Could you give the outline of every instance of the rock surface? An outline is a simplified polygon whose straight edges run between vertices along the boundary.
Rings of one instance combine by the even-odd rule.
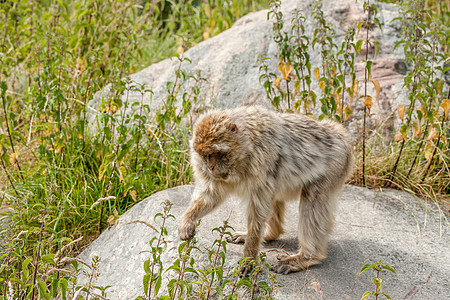
[[[273,41],[272,20],[267,20],[268,9],[249,14],[236,22],[233,27],[216,36],[198,44],[183,54],[192,61],[182,63],[181,68],[189,75],[200,73],[200,77],[207,79],[206,83],[201,84],[199,102],[212,106],[222,108],[235,107],[242,104],[255,103],[270,105],[263,87],[259,80],[260,75],[258,57],[269,57],[270,71],[279,75],[277,65],[278,45]],[[378,6],[378,16],[384,31],[376,29],[370,34],[370,38],[380,41],[380,51],[377,57],[369,56],[373,63],[372,77],[380,81],[381,91],[379,99],[375,99],[376,92],[373,85],[369,82],[368,93],[374,97],[374,104],[370,117],[373,121],[373,125],[383,123],[393,126],[392,122],[384,122],[406,98],[401,89],[406,69],[402,47],[398,47],[394,53],[393,47],[400,39],[400,22],[392,20],[399,15],[396,5],[371,1]],[[144,104],[150,104],[153,109],[158,108],[167,97],[167,82],[175,82],[175,74],[180,62],[175,58],[164,60],[130,76],[131,80],[138,84],[144,84],[153,91],[153,97],[148,92],[144,97]],[[365,17],[362,8],[363,3],[352,0],[322,0],[325,19],[333,24],[336,35],[336,42],[339,46],[345,35],[347,28],[351,25],[355,26]],[[315,26],[312,15],[314,0],[299,1],[295,0],[286,0],[281,2],[286,31],[290,30],[292,15],[295,9],[302,10],[306,18],[305,27],[308,38],[312,43]],[[89,105],[97,109],[103,99],[107,99],[111,86],[97,93]],[[318,45],[314,51],[310,50],[312,70],[320,66],[321,60]],[[364,66],[359,55],[356,64],[357,79],[362,83],[364,79]],[[141,101],[140,92],[131,92],[122,96],[122,101]],[[358,100],[352,117],[358,121],[362,114],[363,105]],[[180,92],[188,91],[196,82],[188,79]],[[312,78],[317,95],[321,95],[316,79]],[[355,39],[364,39],[366,32],[362,31]],[[90,117],[92,124],[95,116],[94,114]],[[361,83],[359,89],[363,90]],[[372,122],[368,120],[369,127]]]
[[[397,276],[386,271],[381,274],[383,291],[395,299],[429,299],[444,300],[450,298],[450,243],[448,231],[448,221],[442,213],[431,205],[404,192],[392,190],[375,191],[353,186],[346,186],[339,200],[335,229],[330,242],[329,254],[322,264],[311,268],[306,272],[277,276],[277,281],[282,285],[274,296],[278,299],[310,299],[309,294],[314,295],[316,299],[360,299],[364,292],[375,290],[371,280],[374,276],[373,272],[367,271],[358,277],[358,272],[364,264],[380,260],[397,270]],[[157,193],[139,203],[120,217],[117,225],[104,231],[79,257],[87,262],[95,256],[102,258],[99,267],[100,275],[94,283],[98,286],[111,286],[107,291],[110,299],[131,299],[144,294],[142,280],[144,274],[143,263],[149,256],[149,241],[156,233],[142,223],[126,224],[136,219],[156,225],[153,216],[162,210],[160,203],[169,199],[173,204],[171,212],[177,219],[167,223],[169,245],[166,252],[162,257],[166,268],[173,263],[180,241],[177,236],[178,219],[189,204],[193,186],[182,186]],[[227,201],[217,210],[203,219],[197,233],[200,250],[209,247],[217,236],[211,234],[211,229],[221,225],[227,218],[235,230],[245,230],[245,205],[233,197]],[[276,249],[294,253],[297,248],[296,236],[297,220],[297,203],[289,203],[285,225],[286,234],[279,240],[264,245],[262,252],[266,250],[269,264],[276,261]],[[224,273],[233,268],[241,257],[243,249],[242,245],[228,244],[227,263]],[[197,251],[192,253],[198,264],[207,261],[206,251]],[[77,284],[86,284],[86,278],[80,276]],[[311,287],[315,284],[321,289],[316,292]],[[165,281],[162,286],[167,282],[168,273],[164,273]]]

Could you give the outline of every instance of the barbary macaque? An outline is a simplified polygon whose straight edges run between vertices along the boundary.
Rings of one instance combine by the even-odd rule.
[[[261,242],[275,240],[284,232],[283,225],[285,210],[285,202],[299,199],[299,214],[298,233],[299,249],[297,254],[279,256],[276,264],[272,268],[274,272],[286,274],[303,270],[319,263],[326,257],[329,236],[332,230],[337,198],[352,170],[353,159],[352,148],[348,132],[342,125],[330,120],[318,121],[310,117],[294,113],[278,113],[259,106],[245,106],[240,108],[225,110],[213,110],[199,117],[194,126],[193,136],[190,142],[191,159],[196,187],[191,204],[182,217],[178,230],[180,239],[187,240],[193,237],[197,221],[226,200],[229,195],[235,195],[241,198],[247,206],[247,232],[235,232],[230,240],[235,243],[244,242],[244,256],[254,258],[258,256]]]

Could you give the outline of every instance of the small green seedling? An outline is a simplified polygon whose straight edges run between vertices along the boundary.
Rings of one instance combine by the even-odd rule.
[[[359,274],[361,274],[367,270],[372,269],[377,272],[376,273],[376,277],[372,278],[372,282],[373,282],[376,288],[375,291],[370,292],[370,291],[365,292],[362,296],[361,300],[366,299],[371,295],[374,295],[376,300],[377,300],[379,295],[384,295],[387,299],[391,299],[391,297],[387,294],[381,290],[381,286],[382,280],[380,277],[380,272],[383,270],[388,270],[396,274],[396,273],[395,269],[387,265],[383,265],[381,259],[374,264],[365,264],[361,269]]]

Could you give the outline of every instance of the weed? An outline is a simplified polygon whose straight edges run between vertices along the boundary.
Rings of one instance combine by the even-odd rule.
[[[361,299],[368,299],[369,295],[373,295],[375,300],[378,299],[378,296],[383,295],[387,298],[385,299],[392,299],[389,295],[382,291],[382,278],[380,277],[381,273],[383,270],[387,270],[395,274],[396,274],[396,270],[388,265],[386,265],[382,264],[382,261],[378,261],[374,264],[365,264],[361,269],[359,273],[360,274],[370,269],[371,269],[376,272],[376,276],[372,280],[375,286],[375,291],[369,292],[371,291],[368,291],[363,294]]]

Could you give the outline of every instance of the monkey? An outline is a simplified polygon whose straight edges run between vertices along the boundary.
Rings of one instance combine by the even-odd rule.
[[[299,249],[297,254],[277,256],[277,261],[271,268],[273,272],[286,274],[303,270],[311,266],[319,264],[326,258],[329,238],[333,227],[337,198],[352,170],[353,160],[352,147],[348,131],[339,123],[331,120],[318,121],[308,116],[295,113],[280,113],[258,105],[221,110],[213,110],[200,116],[194,125],[192,137],[190,141],[190,152],[195,186],[191,203],[183,215],[178,230],[181,241],[193,238],[197,221],[225,201],[229,195],[237,195],[247,207],[247,232],[234,232],[229,240],[234,243],[244,243],[243,255],[255,259],[259,253],[261,243],[274,240],[284,233],[283,227],[286,201],[299,200],[299,212],[298,235]]]

